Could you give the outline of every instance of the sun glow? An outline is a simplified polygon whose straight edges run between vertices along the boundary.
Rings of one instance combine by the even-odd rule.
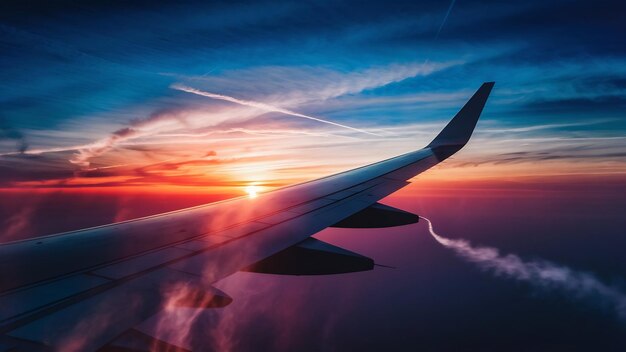
[[[256,198],[261,188],[255,185],[250,185],[246,187],[245,186],[245,191],[248,195],[249,198]]]

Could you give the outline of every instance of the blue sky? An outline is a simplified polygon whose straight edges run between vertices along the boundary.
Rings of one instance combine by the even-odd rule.
[[[622,284],[623,212],[626,162],[626,1],[595,1],[315,1],[139,1],[2,0],[0,8],[0,242],[94,226],[192,206],[244,194],[251,185],[262,191],[338,172],[426,146],[484,81],[497,82],[470,143],[454,156],[420,176],[418,182],[384,202],[431,218],[441,235],[462,238],[526,258],[544,258]],[[222,311],[228,324],[233,316],[238,324],[223,330],[200,324],[204,349],[207,335],[217,332],[235,338],[242,334],[258,348],[256,330],[263,339],[293,339],[300,346],[348,342],[390,348],[407,343],[438,346],[476,345],[476,341],[492,346],[594,346],[599,342],[623,341],[623,329],[594,307],[606,303],[594,297],[590,305],[567,302],[568,294],[546,297],[515,282],[510,286],[457,262],[416,227],[354,232],[337,229],[318,235],[391,267],[356,275],[285,279],[236,275],[219,286],[235,298],[234,304]],[[373,135],[305,118],[302,114],[367,131]],[[286,304],[299,317],[277,314],[275,308]],[[454,321],[459,332],[450,340],[447,321]],[[370,324],[393,316],[392,324]],[[291,334],[279,334],[287,323]]]
[[[485,176],[497,168],[510,175],[571,174],[599,173],[622,174],[626,171],[626,116],[626,61],[624,5],[617,1],[529,1],[521,3],[459,0],[450,10],[450,2],[208,2],[93,2],[78,4],[62,1],[3,2],[0,19],[0,167],[3,186],[59,183],[82,177],[106,184],[109,176],[121,177],[114,182],[150,182],[136,177],[147,167],[168,162],[203,164],[203,169],[177,169],[177,175],[162,172],[158,182],[184,182],[177,176],[226,175],[243,182],[305,179],[389,156],[419,147],[435,134],[484,80],[498,82],[478,129],[473,146],[448,163],[447,168],[475,167],[459,172]],[[265,111],[172,89],[175,84],[242,99],[260,102],[381,134],[379,138],[288,115]],[[290,167],[317,170],[297,177]]]

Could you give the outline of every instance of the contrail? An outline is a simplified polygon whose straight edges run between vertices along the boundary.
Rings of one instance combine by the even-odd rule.
[[[503,255],[499,253],[498,249],[491,247],[473,246],[470,242],[465,240],[444,238],[436,233],[430,220],[420,216],[424,220],[428,222],[428,229],[433,238],[445,247],[452,250],[460,257],[479,266],[482,270],[501,276],[516,280],[523,281],[542,289],[559,290],[570,294],[579,299],[590,299],[599,298],[598,302],[603,303],[610,307],[622,321],[626,321],[626,294],[618,289],[602,282],[591,273],[576,271],[568,267],[542,260],[524,260],[514,254]]]
[[[300,117],[328,124],[375,136],[381,136],[381,135],[360,129],[322,119],[307,115],[301,114],[297,112],[260,102],[245,100],[240,99],[224,95],[207,92],[179,84],[175,84],[170,87],[173,89],[190,93],[211,98],[230,102],[246,106],[252,107],[271,112],[277,112],[293,116]]]
[[[452,0],[446,13],[442,22],[439,27],[435,37],[435,40],[437,40],[448,18],[455,4],[456,0]]]

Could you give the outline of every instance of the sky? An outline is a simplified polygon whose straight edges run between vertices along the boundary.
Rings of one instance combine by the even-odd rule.
[[[0,243],[120,221],[244,195],[251,185],[262,192],[371,163],[426,146],[484,81],[497,82],[471,140],[460,152],[413,180],[412,184],[382,202],[428,217],[442,240],[430,235],[426,222],[384,230],[326,229],[315,237],[368,256],[386,267],[349,275],[310,277],[281,277],[238,272],[216,284],[235,299],[229,307],[207,311],[197,322],[200,340],[186,343],[199,348],[254,350],[263,345],[273,350],[423,349],[538,350],[623,350],[626,322],[614,302],[626,296],[625,267],[622,257],[626,176],[626,5],[619,1],[292,1],[6,1],[0,3]],[[568,274],[565,284],[535,278],[537,267]],[[503,271],[494,262],[510,261],[533,274],[523,278]],[[591,287],[579,294],[579,280]],[[175,338],[186,337],[174,323]]]
[[[484,81],[497,83],[472,140],[464,150],[427,175],[425,179],[470,180],[564,177],[623,178],[626,171],[626,116],[626,85],[624,5],[619,2],[529,1],[520,3],[471,1],[375,2],[111,2],[3,1],[0,19],[0,185],[4,191],[77,188],[158,189],[198,188],[238,193],[250,183],[266,189],[312,179],[423,147]]]

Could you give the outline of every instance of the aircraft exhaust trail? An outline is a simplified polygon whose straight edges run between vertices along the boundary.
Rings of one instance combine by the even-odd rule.
[[[435,40],[437,40],[453,8],[455,4],[456,0],[452,0],[445,15],[443,20],[439,27],[435,37]]]
[[[432,223],[429,219],[419,216],[428,223],[428,228],[430,233],[437,242],[456,253],[460,257],[479,266],[482,270],[493,273],[495,275],[526,282],[541,289],[556,290],[571,294],[574,298],[592,300],[610,307],[620,320],[626,321],[626,294],[620,290],[604,283],[591,273],[577,271],[568,267],[543,260],[525,260],[514,254],[501,255],[498,249],[492,247],[474,246],[468,241],[460,239],[449,239],[441,236],[434,231]]]
[[[239,99],[229,96],[203,91],[190,87],[178,84],[175,84],[170,87],[176,90],[207,97],[230,102],[237,104],[260,109],[270,112],[277,112],[289,115],[308,119],[332,125],[375,136],[381,137],[381,135],[360,129],[341,124],[307,115],[301,114],[297,112],[260,102]]]

